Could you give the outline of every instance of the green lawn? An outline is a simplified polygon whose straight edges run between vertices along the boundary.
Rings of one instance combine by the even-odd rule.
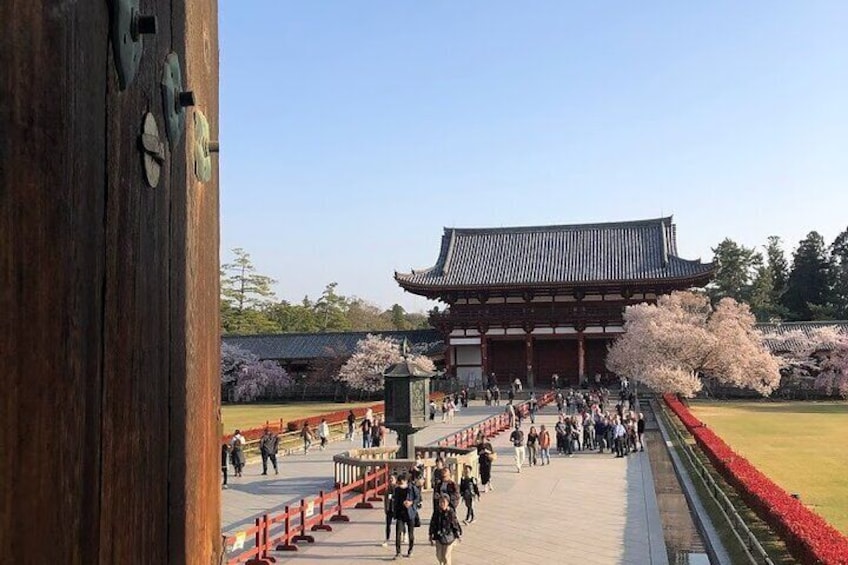
[[[842,532],[848,534],[848,450],[845,445],[848,428],[848,402],[708,402],[694,401],[689,405],[695,415],[715,431],[736,451],[745,457],[788,492],[800,494],[802,502],[821,515]]]
[[[313,402],[297,402],[278,404],[246,404],[224,405],[222,409],[222,416],[224,428],[224,433],[231,433],[235,429],[246,429],[262,427],[267,421],[276,422],[281,418],[286,422],[291,420],[360,407],[374,404],[376,401],[355,403]]]

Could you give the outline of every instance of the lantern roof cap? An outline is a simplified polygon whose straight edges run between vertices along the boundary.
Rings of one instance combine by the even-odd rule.
[[[383,376],[388,378],[409,377],[417,377],[422,378],[439,376],[438,372],[429,371],[421,367],[416,363],[407,359],[405,359],[398,363],[391,365],[383,372]]]

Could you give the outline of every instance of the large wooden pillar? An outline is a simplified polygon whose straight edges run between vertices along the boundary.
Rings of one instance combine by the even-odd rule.
[[[481,366],[483,382],[485,386],[488,386],[489,380],[489,362],[488,345],[488,341],[485,335],[481,333],[480,340],[481,362]]]
[[[217,140],[218,111],[217,6],[215,0],[148,0],[141,3],[143,14],[157,17],[157,33],[144,36],[137,74],[125,89],[120,89],[110,37],[110,2],[63,2],[43,0],[0,1],[0,313],[0,364],[3,368],[0,401],[0,542],[6,563],[115,563],[217,563],[220,547],[219,435],[218,206],[217,157],[213,157],[211,180],[202,183],[195,175],[194,112],[201,109],[209,120],[211,139]],[[179,141],[168,141],[161,84],[166,56],[173,51],[179,58],[184,89],[193,91],[197,107],[185,109],[185,127]],[[146,183],[139,138],[145,113],[150,112],[158,123],[160,178],[155,189]]]
[[[526,350],[527,384],[528,390],[534,390],[535,384],[535,380],[533,362],[534,357],[533,344],[533,339],[532,335],[528,333],[525,337]]]
[[[445,374],[449,377],[453,377],[453,360],[455,349],[453,345],[447,344],[445,350]]]
[[[578,384],[582,384],[585,379],[585,339],[582,331],[578,333],[578,347],[577,351],[578,359]]]

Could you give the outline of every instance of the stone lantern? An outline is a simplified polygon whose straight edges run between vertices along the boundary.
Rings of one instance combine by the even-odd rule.
[[[385,426],[396,431],[399,437],[400,448],[398,454],[399,459],[414,458],[414,433],[427,426],[428,420],[429,379],[439,374],[424,369],[408,359],[408,343],[404,341],[403,348],[404,360],[388,367],[383,373],[385,397]]]

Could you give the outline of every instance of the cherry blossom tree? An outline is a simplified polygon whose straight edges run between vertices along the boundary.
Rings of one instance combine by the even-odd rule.
[[[607,366],[612,372],[637,378],[655,390],[692,396],[702,388],[701,375],[708,375],[726,384],[753,389],[766,396],[779,385],[780,379],[779,362],[766,348],[759,333],[755,329],[755,319],[747,305],[741,304],[730,298],[722,299],[715,308],[711,307],[708,297],[694,292],[675,292],[660,297],[655,305],[645,303],[627,307],[624,314],[625,332],[611,347],[607,357]]]
[[[779,359],[786,373],[797,378],[814,378],[814,386],[828,395],[837,395],[848,399],[848,336],[835,326],[822,326],[803,332],[799,330],[767,333],[763,339],[771,345],[773,349],[783,352]]]
[[[240,347],[224,343],[221,350],[222,398],[228,398],[237,402],[250,402],[258,400],[269,400],[279,398],[285,388],[291,384],[291,378],[277,362],[269,360],[261,360],[253,353]]]
[[[382,390],[384,385],[383,371],[390,365],[402,361],[402,356],[399,343],[389,338],[368,334],[365,339],[359,341],[353,354],[343,366],[339,372],[338,379],[346,383],[354,389],[372,392]],[[434,365],[430,359],[422,355],[411,354],[408,361],[415,363],[423,369],[430,371],[434,371]]]

